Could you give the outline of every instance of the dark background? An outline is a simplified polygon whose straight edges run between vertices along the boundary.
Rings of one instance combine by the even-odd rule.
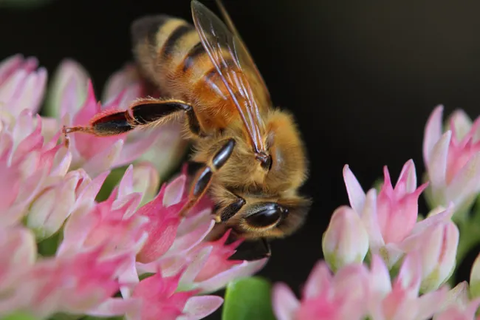
[[[296,290],[301,287],[315,262],[321,258],[321,238],[333,210],[340,205],[348,203],[342,177],[342,167],[347,162],[366,189],[382,172],[382,166],[388,164],[395,180],[405,160],[412,158],[421,174],[424,170],[421,150],[424,125],[429,114],[437,104],[445,104],[447,113],[456,108],[464,108],[473,118],[478,114],[480,103],[478,91],[480,84],[480,2],[463,2],[418,0],[414,1],[238,0],[223,0],[251,52],[270,89],[275,103],[294,112],[307,145],[311,163],[311,177],[304,190],[315,202],[305,226],[297,235],[273,244],[273,257],[261,274],[273,281],[285,281]],[[75,1],[58,0],[34,10],[0,9],[0,59],[18,52],[36,56],[51,74],[63,57],[71,57],[82,63],[92,76],[98,93],[109,75],[131,59],[129,25],[132,20],[145,14],[164,13],[190,19],[189,0],[101,0],[87,0]],[[214,0],[204,0],[205,4],[214,7]]]

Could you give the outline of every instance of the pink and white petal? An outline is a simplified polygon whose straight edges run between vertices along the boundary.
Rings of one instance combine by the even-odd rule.
[[[47,115],[58,118],[63,118],[64,114],[69,114],[73,117],[79,110],[86,98],[87,94],[88,73],[86,71],[79,63],[73,60],[67,59],[62,61],[54,74],[47,99],[45,111]]]
[[[413,193],[416,191],[417,187],[417,180],[414,162],[410,158],[404,165],[401,172],[397,182],[396,187],[402,184],[406,185],[405,186],[405,192],[408,193]]]
[[[178,237],[178,230],[177,232],[177,236],[175,240],[169,250],[165,253],[164,257],[168,257],[171,256],[185,253],[201,242],[202,242],[212,229],[215,223],[212,219],[206,223],[204,223],[191,231],[191,232],[180,237]]]
[[[433,151],[435,145],[441,137],[442,133],[442,124],[443,106],[439,104],[434,110],[427,121],[427,124],[425,128],[423,146],[423,153],[424,161],[428,169],[430,170],[429,165],[431,162],[431,155]]]
[[[241,278],[249,276],[257,272],[264,267],[268,260],[268,258],[255,261],[245,261],[232,267],[232,268],[226,271],[216,275],[207,280],[201,282],[196,285],[195,288],[201,290],[201,293],[208,293],[213,292],[222,288],[230,281]]]
[[[181,175],[168,184],[165,190],[165,193],[163,199],[163,204],[166,208],[167,207],[177,204],[180,202],[183,196],[186,181],[186,177],[185,175]]]
[[[185,154],[188,148],[188,141],[182,137],[181,132],[182,130],[181,123],[173,122],[153,129],[157,134],[154,144],[142,155],[139,160],[151,162],[156,168],[162,180],[165,179],[167,174],[172,170],[179,165],[179,161]]]
[[[82,176],[83,180],[79,187],[77,200],[76,207],[80,206],[84,203],[89,203],[93,204],[94,201],[103,184],[110,173],[110,171],[107,171],[100,174],[91,181],[90,178],[86,172],[82,169],[78,169],[80,175]]]
[[[474,200],[469,198],[476,195],[480,190],[480,153],[478,153],[473,156],[461,170],[455,176],[447,188],[447,193],[449,196],[449,201],[453,201],[456,205],[460,205],[466,201],[464,200]]]
[[[438,213],[429,215],[429,217],[423,220],[416,223],[409,236],[405,238],[401,246],[406,246],[411,241],[419,235],[424,234],[425,230],[438,223],[450,221],[451,218],[454,212],[454,206],[451,202],[447,208]]]
[[[17,54],[4,59],[0,64],[0,85],[17,70],[18,70],[22,63],[24,59],[22,55],[21,54]]]
[[[392,289],[390,277],[388,269],[381,257],[377,255],[373,255],[371,261],[370,285],[369,286],[372,291],[378,293],[382,296],[387,295]]]
[[[448,126],[447,128],[452,131],[455,135],[457,141],[462,141],[470,130],[472,126],[472,122],[466,113],[462,110],[458,109],[453,112],[447,122]]]
[[[443,306],[445,301],[447,298],[448,289],[445,286],[439,289],[425,294],[417,298],[418,312],[417,318],[422,319],[429,319]]]
[[[71,256],[81,251],[84,243],[87,238],[92,226],[95,222],[95,219],[89,214],[93,207],[93,202],[84,202],[80,205],[75,207],[65,225],[63,232],[64,237],[57,250],[56,256]]]
[[[278,320],[293,320],[295,317],[295,313],[299,307],[300,303],[288,286],[282,283],[279,283],[274,285],[272,292],[272,301],[274,313]]]
[[[141,307],[142,299],[136,299],[110,298],[95,308],[86,312],[89,316],[104,317],[109,317],[125,315],[125,314],[129,315],[129,319],[139,319]]]
[[[343,169],[343,175],[351,207],[358,213],[360,214],[364,208],[366,197],[365,193],[362,188],[360,184],[350,169],[348,165],[345,165]]]
[[[129,165],[122,178],[119,184],[118,191],[118,198],[124,197],[125,196],[134,192],[133,189],[133,165]]]
[[[400,287],[406,290],[411,294],[415,296],[417,295],[420,287],[422,276],[422,272],[420,256],[417,252],[413,252],[408,254],[405,258],[400,269],[400,271],[395,281],[396,284],[400,285]]]
[[[444,306],[457,305],[461,308],[466,308],[470,300],[469,295],[469,286],[467,282],[463,281],[455,286],[454,288],[449,291],[448,291],[445,303],[444,302]]]
[[[367,193],[365,202],[363,210],[361,213],[361,218],[364,226],[369,236],[369,245],[372,250],[377,250],[381,247],[385,245],[385,242],[382,235],[378,219],[377,210],[377,195],[375,189],[370,189]]]
[[[9,109],[14,115],[18,115],[20,111],[26,109],[30,110],[34,113],[38,112],[45,90],[47,78],[47,72],[45,68],[40,68],[35,72],[33,72],[27,75],[23,80],[20,88],[18,88],[22,90],[16,92],[9,104]]]
[[[211,207],[205,209],[200,211],[194,215],[189,217],[186,219],[182,220],[177,230],[177,238],[184,237],[182,236],[187,235],[192,231],[204,224],[209,223],[213,221],[213,217],[211,213]]]
[[[187,301],[183,310],[184,315],[180,316],[175,320],[193,320],[202,319],[206,317],[218,309],[222,305],[223,301],[222,297],[215,296],[194,296]]]
[[[333,277],[327,265],[322,261],[318,261],[315,265],[310,274],[303,289],[302,296],[305,299],[314,298],[318,296],[321,291],[329,287]]]
[[[102,172],[109,170],[112,166],[115,160],[119,155],[121,151],[124,144],[122,140],[117,140],[111,147],[106,149],[102,152],[96,154],[91,158],[83,165],[83,169],[91,176],[96,176]]]
[[[53,177],[62,177],[66,175],[70,167],[73,158],[72,154],[68,149],[64,148],[59,148],[54,157],[51,171],[50,172],[50,176]]]
[[[139,76],[136,69],[134,65],[130,64],[127,64],[120,70],[112,74],[108,79],[105,85],[105,88],[102,97],[102,101],[107,101],[113,99],[123,91],[128,88],[132,86],[138,85],[139,80]],[[134,96],[132,100],[139,97],[138,95]]]
[[[447,158],[450,143],[451,139],[451,131],[446,131],[441,137],[436,144],[432,147],[429,158],[429,162],[426,165],[428,169],[429,175],[429,181],[431,182],[431,186],[435,188],[444,188],[446,185],[446,180]]]
[[[189,253],[187,258],[189,261],[188,265],[181,277],[179,283],[179,287],[185,288],[189,289],[197,287],[193,284],[195,279],[205,265],[213,249],[213,246],[207,246],[203,248]]]
[[[118,167],[132,162],[140,158],[146,151],[150,150],[155,143],[158,133],[159,128],[156,128],[157,131],[151,130],[149,133],[144,131],[142,132],[142,136],[132,141],[132,138],[128,137],[123,150],[115,161],[114,166]],[[162,151],[164,152],[168,152],[168,149]]]
[[[137,262],[136,265],[137,273],[140,275],[147,273],[156,273],[160,268],[163,276],[168,277],[174,276],[186,270],[187,263],[189,263],[188,259],[183,256],[173,256],[166,258],[162,258],[156,261],[145,263]]]
[[[380,255],[384,260],[386,264],[389,269],[393,267],[404,255],[405,254],[405,250],[397,244],[395,243],[387,243],[386,245],[378,250],[372,250],[372,253],[375,253]]]
[[[23,69],[19,69],[14,72],[11,76],[6,79],[0,87],[0,100],[3,104],[7,104],[19,96],[24,82],[27,77],[29,72]],[[21,110],[16,110],[9,108],[10,112],[15,115],[18,115]]]
[[[130,255],[128,259],[125,269],[121,272],[118,278],[121,285],[120,289],[123,299],[127,299],[130,298],[133,289],[135,285],[139,283],[139,279],[138,274],[136,268],[136,264],[134,255]]]

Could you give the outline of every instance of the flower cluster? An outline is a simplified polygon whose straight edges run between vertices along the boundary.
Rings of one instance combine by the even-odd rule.
[[[480,254],[475,262],[470,275],[470,283],[462,282],[452,289],[447,282],[452,278],[458,259],[480,242],[479,222],[480,214],[477,209],[471,209],[480,192],[480,118],[473,122],[461,111],[454,111],[443,134],[442,121],[442,106],[435,108],[427,123],[424,141],[424,158],[427,171],[425,182],[418,187],[414,162],[410,160],[406,162],[394,186],[388,169],[384,167],[384,181],[378,189],[373,188],[365,192],[348,166],[344,167],[343,176],[351,206],[340,206],[333,214],[329,225],[323,237],[322,246],[325,259],[315,266],[303,290],[300,302],[284,284],[275,285],[273,293],[273,307],[279,320],[329,319],[414,320],[432,319],[439,320],[455,319],[468,320],[473,319],[480,304]],[[431,211],[423,217],[418,211],[418,199],[425,190]]]
[[[113,76],[106,87],[103,104],[97,103],[92,86],[85,71],[74,61],[64,61],[54,78],[44,111],[47,116],[37,115],[44,96],[47,76],[44,68],[38,68],[36,59],[14,56],[0,63],[0,189],[2,196],[0,200],[0,318],[21,312],[38,319],[44,319],[56,314],[88,315],[105,317],[123,315],[128,319],[201,319],[222,305],[222,298],[206,294],[222,288],[231,279],[254,273],[265,264],[265,260],[252,262],[228,260],[240,242],[227,244],[228,233],[218,240],[208,240],[208,236],[215,224],[211,213],[211,205],[206,198],[192,209],[185,219],[177,214],[187,200],[187,176],[182,174],[159,189],[162,177],[175,164],[168,160],[177,158],[185,150],[176,126],[102,139],[80,134],[71,134],[68,148],[63,142],[62,125],[86,125],[92,116],[106,109],[124,110],[130,101],[143,94],[143,89],[132,67],[127,67]],[[106,180],[113,168],[123,168],[124,174],[117,186]],[[110,194],[105,200],[101,200],[101,190]],[[147,154],[153,150],[159,154],[155,159]]]

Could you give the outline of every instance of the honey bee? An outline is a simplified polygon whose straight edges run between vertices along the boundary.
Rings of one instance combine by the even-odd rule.
[[[171,99],[142,98],[134,101],[126,111],[115,112],[93,118],[89,126],[65,128],[65,133],[83,132],[100,136],[118,135],[134,129],[155,126],[174,120],[183,121],[185,136],[192,141],[193,148],[192,161],[202,165],[193,178],[187,202],[180,214],[186,214],[206,192],[215,204],[214,212],[217,230],[232,229],[232,235],[253,241],[260,241],[263,250],[258,257],[271,255],[267,240],[286,236],[297,230],[303,222],[310,207],[310,200],[298,194],[298,189],[307,178],[307,163],[304,147],[292,116],[288,113],[273,107],[268,90],[257,68],[221,2],[217,1],[225,23],[200,2],[193,0],[191,4],[194,26],[183,20],[164,15],[148,16],[136,20],[132,25],[134,54],[141,73]]]

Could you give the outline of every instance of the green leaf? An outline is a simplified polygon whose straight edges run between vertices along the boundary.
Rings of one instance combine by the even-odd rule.
[[[268,320],[276,320],[272,310],[271,299],[271,284],[266,280],[259,277],[251,277],[249,278],[244,278],[230,283],[227,287],[225,297],[225,302],[223,307],[222,320],[253,320],[257,319]]]
[[[18,311],[11,314],[1,318],[1,320],[36,320],[37,318],[28,313]]]

